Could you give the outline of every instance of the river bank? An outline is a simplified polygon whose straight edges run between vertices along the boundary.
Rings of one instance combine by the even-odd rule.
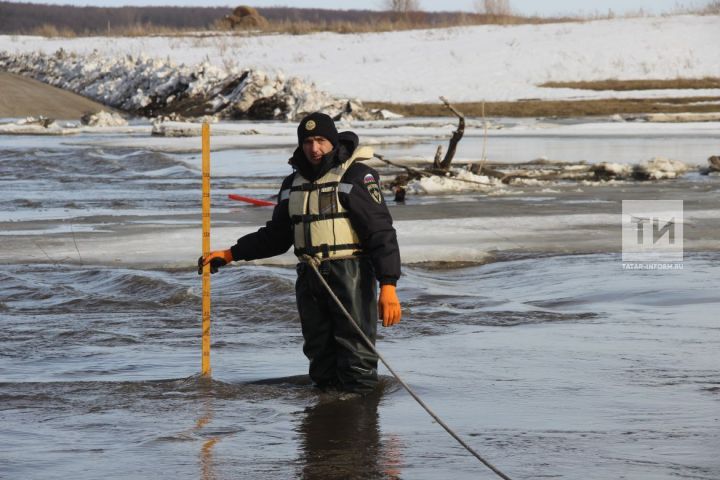
[[[108,107],[76,94],[38,81],[28,77],[4,72],[0,72],[0,113],[0,118],[23,118],[31,116],[35,117],[42,116],[54,119],[65,120],[79,120],[85,113],[93,113],[103,110],[112,110]]]

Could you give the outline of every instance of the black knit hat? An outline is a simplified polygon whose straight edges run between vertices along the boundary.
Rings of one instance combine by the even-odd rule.
[[[314,112],[303,118],[298,126],[297,132],[299,145],[302,146],[304,140],[309,137],[320,136],[325,138],[331,142],[333,146],[337,146],[339,139],[338,131],[331,117],[325,114],[318,112]]]

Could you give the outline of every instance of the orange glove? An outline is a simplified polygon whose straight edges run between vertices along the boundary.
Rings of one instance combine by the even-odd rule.
[[[382,285],[379,297],[378,304],[379,316],[382,318],[384,327],[392,326],[399,323],[401,318],[401,306],[396,293],[396,287],[393,285]]]
[[[222,267],[233,261],[232,253],[230,249],[219,251],[212,251],[208,256],[204,258],[201,256],[198,260],[198,274],[202,274],[204,265],[210,264],[210,270],[211,274],[217,273],[220,267]]]

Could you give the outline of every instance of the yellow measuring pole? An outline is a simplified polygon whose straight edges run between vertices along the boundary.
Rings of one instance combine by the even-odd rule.
[[[209,123],[202,123],[202,247],[203,257],[207,257],[210,253],[210,132]],[[210,355],[211,295],[210,265],[208,264],[203,267],[202,280],[202,351],[201,376],[211,376]]]

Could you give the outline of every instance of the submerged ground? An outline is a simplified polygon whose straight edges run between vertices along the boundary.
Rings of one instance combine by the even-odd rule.
[[[387,374],[377,394],[358,401],[320,394],[307,385],[293,290],[295,275],[292,256],[280,257],[275,264],[237,265],[213,277],[212,382],[197,378],[200,361],[200,283],[194,266],[200,245],[198,153],[183,148],[199,139],[148,138],[146,133],[84,133],[71,137],[0,136],[1,207],[0,322],[5,333],[0,367],[0,476],[10,478],[124,478],[168,477],[214,479],[247,478],[493,478],[491,474],[449,438]],[[513,478],[590,478],[714,479],[720,477],[717,352],[720,335],[715,313],[720,201],[718,179],[692,172],[681,179],[642,183],[524,185],[502,191],[410,196],[405,204],[390,203],[403,251],[404,275],[398,288],[406,316],[398,327],[381,331],[378,347],[425,400],[476,449]],[[647,135],[627,124],[622,135],[608,127],[573,126],[514,130],[489,138],[490,157],[513,161],[545,155],[556,159],[637,161],[665,154],[698,165],[718,139],[689,125],[683,134]],[[289,146],[267,133],[251,148],[241,146],[244,138],[219,135],[212,141],[227,150],[213,152],[213,246],[220,249],[267,220],[271,210],[234,203],[225,196],[233,192],[271,199],[285,172]],[[623,270],[620,255],[620,212],[623,199],[683,199],[685,207],[685,257],[682,270]],[[389,157],[416,160],[442,141],[420,133],[414,146],[392,140],[430,126],[357,124],[352,127]],[[482,143],[470,131],[459,156],[474,158]],[[286,143],[290,127],[273,124],[241,127],[276,129]]]

